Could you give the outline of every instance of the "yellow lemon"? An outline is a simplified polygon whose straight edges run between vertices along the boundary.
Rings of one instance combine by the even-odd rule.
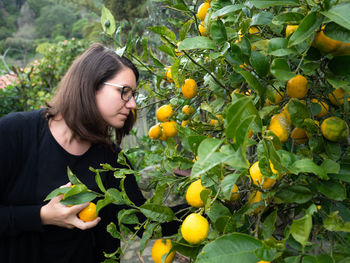
[[[206,218],[205,218],[199,214],[195,213],[192,213],[186,217],[181,226],[181,233],[183,237],[188,243],[193,244],[198,244],[205,240],[207,237],[209,233],[209,224]]]
[[[168,121],[172,114],[173,114],[173,110],[171,105],[167,104],[168,105],[164,105],[159,108],[156,113],[156,116],[159,121]]]
[[[182,87],[182,93],[184,97],[190,99],[194,98],[197,94],[197,85],[195,81],[196,80],[190,79],[186,79],[184,85]]]
[[[298,26],[299,25],[287,25],[285,31],[285,33],[286,37],[287,37],[293,33],[293,32],[297,30]]]
[[[85,222],[92,221],[97,218],[98,214],[97,216],[96,209],[96,205],[94,203],[90,202],[88,206],[83,209],[83,210],[78,213],[79,218]]]
[[[254,184],[257,185],[262,185],[260,186],[264,189],[269,189],[275,184],[276,180],[268,177],[264,177],[261,172],[259,166],[259,161],[257,161],[250,167],[249,172]],[[271,161],[270,163],[270,167],[273,173],[277,173],[277,172],[273,167]]]
[[[157,124],[153,126],[149,129],[149,133],[148,133],[150,138],[153,139],[158,139],[161,135],[162,133],[161,128],[159,124]]]
[[[321,112],[316,115],[317,117],[321,118],[326,115],[327,115],[327,114],[329,110],[329,108],[328,104],[327,104],[324,102],[319,101],[316,99],[315,99],[310,100],[314,103],[316,103],[320,105],[321,107]]]
[[[201,36],[207,36],[207,32],[204,25],[203,21],[199,24],[198,29],[199,31]]]
[[[177,124],[176,122],[172,120],[173,121],[167,121],[163,123],[161,123],[162,133],[168,138],[170,138],[176,136],[178,131],[177,128]]]
[[[272,116],[270,123],[268,127],[268,130],[270,130],[275,133],[275,135],[279,138],[281,142],[284,142],[288,140],[290,129],[290,124],[288,120],[288,118],[285,113],[281,113]]]
[[[332,116],[324,120],[321,125],[321,131],[324,137],[329,140],[335,142],[339,142],[344,140],[348,137],[349,133],[349,129],[347,123],[343,120],[337,117]]]
[[[169,82],[173,82],[171,70],[171,67],[168,67],[164,70],[166,70],[165,75],[165,79]]]
[[[183,105],[182,112],[183,114],[190,115],[194,113],[194,108],[189,105],[185,105],[184,107]]]
[[[199,7],[198,12],[197,14],[199,19],[203,21],[205,19],[207,12],[210,7],[210,3],[206,2],[202,4]]]
[[[164,254],[168,254],[172,247],[172,243],[170,239],[164,239],[166,240],[161,239],[157,239],[159,240],[156,240],[152,248],[152,258],[155,263],[162,263],[162,257]],[[165,263],[172,263],[174,259],[176,254],[175,251],[173,251],[167,256],[164,262]]]
[[[296,75],[296,76],[292,78],[288,81],[287,86],[286,92],[289,97],[294,98],[302,98],[306,96],[308,89],[307,83],[307,79],[304,76],[300,75]]]
[[[332,93],[328,94],[328,97],[332,104],[336,106],[338,106],[344,104],[344,99],[345,95],[348,95],[350,97],[350,95],[348,92],[341,88],[336,88]],[[350,98],[349,98],[348,97],[348,101],[350,101]]]
[[[200,196],[201,191],[205,189],[202,185],[200,179],[199,179],[192,183],[191,183],[186,192],[186,199],[189,205],[193,206],[198,208],[204,206],[204,204]]]
[[[295,141],[296,144],[304,144],[308,141],[308,137],[305,129],[299,128],[295,127],[297,128],[294,128],[291,134],[291,138]]]

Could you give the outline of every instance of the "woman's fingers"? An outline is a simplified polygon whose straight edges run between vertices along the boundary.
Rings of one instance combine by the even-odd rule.
[[[76,227],[82,230],[84,230],[94,227],[100,222],[101,218],[99,217],[98,217],[92,221],[85,222],[80,219],[77,216],[73,223],[75,226]]]

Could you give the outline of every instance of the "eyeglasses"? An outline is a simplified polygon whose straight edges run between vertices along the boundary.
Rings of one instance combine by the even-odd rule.
[[[131,87],[119,85],[120,84],[115,84],[107,82],[104,82],[105,85],[109,85],[115,87],[121,88],[121,99],[127,102],[131,100],[131,98],[137,98],[138,92],[132,89]]]

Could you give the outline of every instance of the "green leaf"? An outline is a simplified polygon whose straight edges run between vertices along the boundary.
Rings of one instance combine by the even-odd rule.
[[[221,148],[221,152],[225,154],[225,156],[227,156],[223,162],[228,165],[234,168],[238,168],[237,169],[241,168],[245,169],[249,168],[249,163],[246,157],[245,150],[246,149],[241,147],[236,150],[235,151],[231,145],[223,145]]]
[[[300,13],[294,12],[287,12],[275,16],[272,21],[272,23],[277,25],[292,24],[299,24],[300,22],[304,17],[304,15]]]
[[[275,77],[281,81],[286,81],[296,76],[296,74],[291,71],[289,65],[288,66],[287,60],[281,58],[278,58],[274,59],[271,65],[271,72]]]
[[[252,17],[252,21],[251,26],[256,25],[267,25],[271,24],[272,20],[274,16],[273,13],[265,11],[262,11]]]
[[[323,20],[323,16],[320,16],[319,13],[314,12],[310,12],[302,21],[299,25],[297,29],[291,36],[289,40],[289,46],[297,45],[298,44],[304,41],[308,38],[314,33],[317,28],[319,28]]]
[[[322,194],[331,199],[339,201],[342,201],[346,199],[346,189],[344,185],[336,181],[332,180],[325,182],[320,182],[317,184],[317,188]]]
[[[152,204],[145,204],[140,207],[140,211],[147,217],[153,221],[159,222],[161,223],[165,222],[169,222],[173,220],[175,216],[173,211],[168,207],[160,205]]]
[[[155,190],[154,194],[150,200],[149,198],[146,202],[148,203],[157,204],[161,205],[163,200],[164,196],[167,186],[166,184],[158,183]]]
[[[299,219],[297,219],[293,220],[293,222],[291,226],[290,232],[295,240],[299,242],[303,247],[305,247],[308,241],[310,233],[311,233],[312,225],[312,217],[310,214],[306,214],[305,216]]]
[[[63,205],[77,205],[87,203],[95,199],[98,196],[94,193],[90,192],[83,192],[78,194],[77,194],[65,199],[60,201]]]
[[[184,23],[179,31],[180,42],[181,41],[185,39],[187,34],[191,28],[192,24],[193,24],[193,20],[191,20],[193,19],[189,20],[185,23]]]
[[[116,239],[120,239],[122,238],[120,233],[117,229],[116,225],[112,222],[108,224],[107,228],[107,232],[110,233],[111,236]]]
[[[184,50],[203,49],[210,49],[217,50],[217,48],[216,43],[212,40],[206,37],[200,36],[196,36],[198,37],[188,38],[187,38],[180,42],[180,44],[178,48],[179,51]]]
[[[342,218],[338,215],[339,211],[333,211],[325,220],[324,218],[323,225],[329,231],[339,231],[346,232],[350,233],[350,222],[344,222]]]
[[[115,188],[110,188],[107,190],[107,194],[111,196],[113,198],[113,202],[115,202],[117,204],[124,204],[125,202],[124,200],[121,192]]]
[[[324,169],[316,164],[310,159],[306,158],[307,159],[302,159],[295,162],[293,164],[289,169],[290,169],[292,173],[296,174],[303,173],[311,173],[316,175],[321,179],[323,179],[328,180],[329,178],[327,175],[327,174]]]
[[[235,138],[237,128],[238,128],[237,124],[239,123],[241,118],[242,114],[246,108],[249,103],[252,103],[250,99],[247,97],[242,97],[230,105],[227,111],[227,118],[226,116],[227,121],[227,125],[225,130],[226,134],[227,137],[232,139]]]
[[[306,105],[299,100],[294,98],[291,98],[287,106],[287,109],[290,115],[291,120],[294,126],[301,128],[303,128],[304,122],[305,119],[309,119],[311,118],[309,110]]]
[[[231,215],[231,214],[228,208],[222,204],[222,203],[218,201],[214,201],[214,202],[209,209],[208,208],[207,214],[211,221],[215,223],[217,219],[221,217],[222,216],[226,216],[230,217]]]
[[[254,89],[258,93],[260,97],[264,97],[265,95],[265,89],[264,87],[256,77],[249,72],[244,70],[239,70],[239,72],[244,78],[248,83],[250,87]]]
[[[346,164],[342,164],[338,173],[334,174],[331,175],[331,178],[338,179],[344,182],[350,183],[350,166]]]
[[[116,23],[114,18],[113,15],[109,9],[104,6],[106,5],[102,5],[101,16],[101,24],[104,32],[113,37],[114,34],[116,30]]]
[[[340,164],[339,164],[336,162],[330,159],[326,159],[322,162],[321,166],[325,171],[327,174],[331,173],[338,174],[340,169]]]
[[[82,184],[82,183],[71,170],[67,165],[67,173],[69,181],[73,184],[71,185],[75,185]]]
[[[156,26],[152,27],[148,27],[149,30],[162,36],[168,38],[176,43],[176,36],[174,32],[166,27],[167,26]]]
[[[236,4],[238,5],[228,5],[218,10],[211,14],[211,19],[214,19],[221,16],[227,15],[227,14],[235,12],[242,9],[245,6],[241,4]]]
[[[208,139],[203,140],[199,146],[198,151],[199,160],[193,165],[191,172],[191,178],[197,178],[199,175],[204,173],[208,171],[212,168],[221,163],[227,161],[225,160],[229,158],[230,157],[223,153],[217,152],[217,149],[221,146],[222,142],[223,141],[211,138],[206,138]]]
[[[101,209],[110,204],[114,201],[113,197],[109,196],[111,195],[106,194],[104,199],[102,199],[98,200],[97,204],[96,205],[96,213],[98,214]]]
[[[269,40],[268,45],[268,52],[270,55],[277,56],[286,56],[295,53],[295,50],[288,48],[288,39],[284,38],[273,38]]]
[[[134,214],[138,212],[138,210],[136,209],[124,209],[118,212],[118,224],[138,224],[139,222],[139,221],[136,215]]]
[[[298,6],[300,5],[299,0],[252,0],[251,3],[255,6],[260,9],[269,8],[272,6],[288,6],[286,5]]]
[[[59,195],[65,194],[66,193],[71,190],[71,187],[61,187],[63,188],[58,188],[52,191],[48,194],[44,200],[45,201],[51,200],[53,198]]]
[[[158,226],[157,225],[156,223],[151,223],[147,225],[140,241],[140,253],[142,253],[146,247],[148,240],[152,237],[154,229]]]
[[[221,183],[221,187],[222,193],[225,199],[228,200],[229,200],[232,193],[232,190],[234,185],[240,176],[240,174],[236,174],[232,173],[224,177],[224,178]]]
[[[294,203],[302,204],[308,202],[313,197],[313,193],[312,192],[309,188],[302,186],[296,185],[298,186],[289,186],[281,187],[278,191],[275,196],[282,200],[283,202],[288,203]]]
[[[350,19],[349,15],[350,11],[350,6],[349,4],[344,2],[344,3],[339,4],[332,6],[332,8],[327,11],[320,12],[322,13],[322,14],[339,25],[348,29],[349,31],[350,29]]]
[[[233,233],[226,235],[222,236],[216,239],[210,243],[204,246],[195,263],[232,263],[232,258],[236,262],[255,263],[259,260],[255,255],[254,251],[262,245],[260,241],[248,235],[239,233]]]
[[[215,20],[217,21],[213,21],[210,25],[210,34],[213,40],[214,40],[219,44],[221,44],[227,41],[227,35],[225,27],[222,21],[220,20]]]
[[[269,58],[266,56],[257,51],[253,51],[251,54],[250,61],[251,64],[254,69],[258,74],[260,76],[265,76],[269,73],[269,69],[270,65],[269,62]]]
[[[350,30],[347,29],[335,23],[331,22],[332,23],[328,23],[326,27],[323,31],[326,36],[332,39],[337,40],[343,42],[350,42]]]
[[[275,230],[275,226],[277,218],[277,210],[275,210],[267,216],[263,223],[262,235],[263,235],[265,239],[271,237]]]

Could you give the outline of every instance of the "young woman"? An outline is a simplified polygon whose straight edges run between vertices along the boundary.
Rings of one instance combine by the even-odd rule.
[[[53,189],[68,184],[67,167],[90,189],[98,191],[95,181],[94,173],[88,167],[99,168],[101,163],[107,163],[117,168],[122,166],[116,162],[119,150],[118,146],[123,136],[131,130],[136,117],[135,93],[139,74],[137,69],[127,58],[118,56],[115,52],[99,44],[93,44],[73,63],[63,78],[52,101],[48,104],[48,108],[30,112],[12,113],[0,119],[0,263],[15,262],[37,263],[56,262],[100,262],[104,260],[103,252],[114,252],[118,247],[118,241],[110,236],[106,230],[106,225],[116,218],[118,206],[108,206],[101,210],[100,217],[90,222],[83,222],[77,215],[87,204],[68,207],[60,203],[62,196],[54,198],[48,202],[42,202]],[[130,199],[139,206],[144,200],[133,175],[129,175],[125,181],[126,190]],[[110,173],[104,173],[102,177],[106,187],[119,187],[119,181]],[[116,137],[116,144],[111,140]]]

